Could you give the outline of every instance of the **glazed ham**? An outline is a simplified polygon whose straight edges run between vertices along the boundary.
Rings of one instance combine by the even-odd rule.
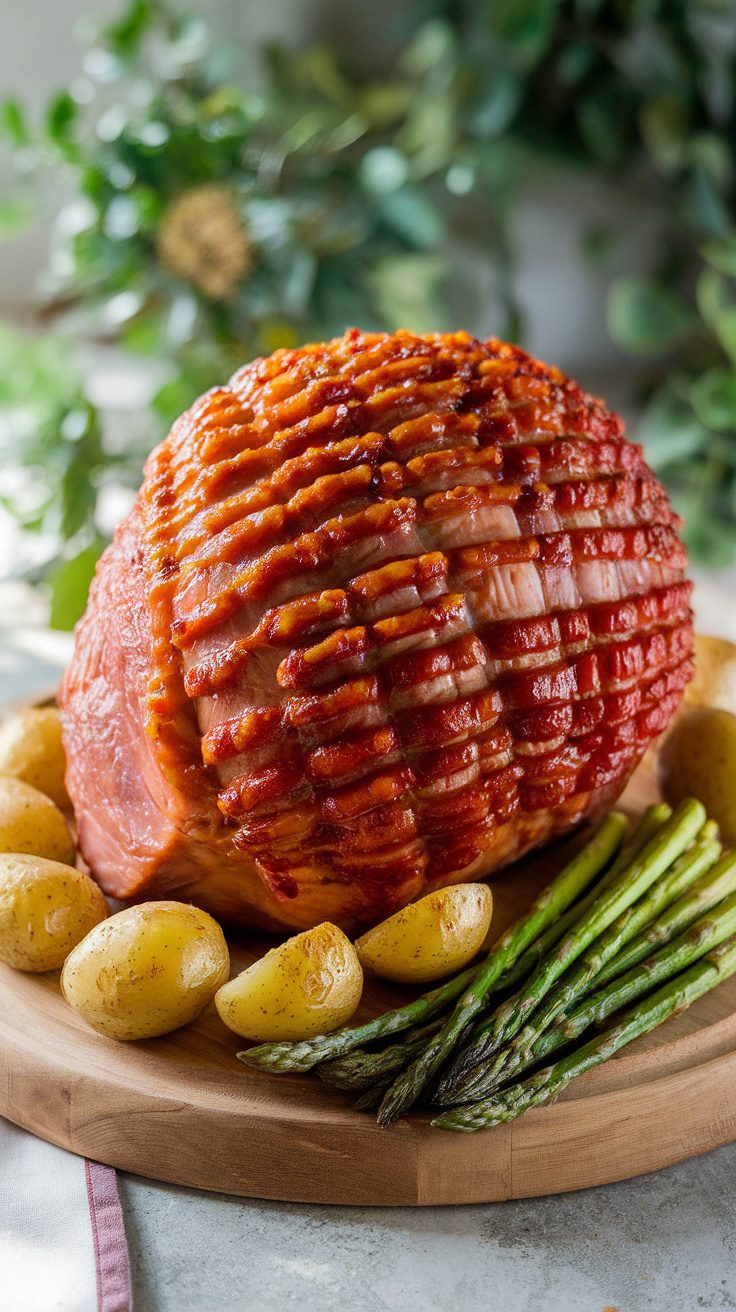
[[[307,927],[326,918],[346,927],[370,923],[438,885],[486,875],[612,804],[649,743],[669,724],[691,672],[692,622],[678,521],[638,447],[625,440],[619,418],[561,374],[498,340],[480,342],[467,335],[364,334],[354,330],[330,343],[283,351],[248,365],[197,402],[149,459],[137,504],[102,559],[61,693],[68,772],[83,854],[105,890],[120,898],[181,895],[227,919],[271,927]]]

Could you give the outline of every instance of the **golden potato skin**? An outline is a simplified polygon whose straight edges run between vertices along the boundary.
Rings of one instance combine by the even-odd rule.
[[[70,802],[65,785],[65,757],[61,735],[61,720],[59,712],[55,707],[28,708],[0,723],[0,774],[13,776],[31,785],[49,797],[61,808],[70,808]]]
[[[726,843],[736,842],[736,715],[727,710],[703,707],[696,707],[681,714],[662,744],[658,759],[659,783],[664,798],[673,805],[687,797],[694,796],[702,802],[712,819],[717,822]]]
[[[695,673],[684,694],[683,705],[692,705],[714,707],[736,713],[736,646],[728,640],[700,634],[695,635]]]
[[[0,854],[0,960],[17,969],[29,972],[44,972],[60,968],[70,951],[107,915],[107,905],[100,889],[87,874],[68,865],[30,855]]]
[[[242,1037],[262,1042],[306,1039],[338,1028],[349,1020],[356,1010],[362,994],[363,974],[357,954],[351,942],[337,926],[326,922],[293,937],[270,951],[220,989],[215,998],[216,1009],[226,1026]]]
[[[63,815],[52,800],[33,786],[17,778],[0,776],[0,853],[25,853],[70,865],[75,857],[75,845]]]
[[[65,998],[96,1031],[111,1038],[128,1041],[162,1035],[189,1023],[204,1010],[229,975],[229,954],[222,930],[214,919],[195,906],[173,901],[157,901],[126,908],[94,928],[69,956],[62,972],[61,987]]]
[[[491,922],[493,902],[491,891],[486,884],[469,883],[442,888],[405,907],[361,936],[355,944],[362,966],[374,974],[401,983],[423,983],[442,978],[463,968],[481,950]]]

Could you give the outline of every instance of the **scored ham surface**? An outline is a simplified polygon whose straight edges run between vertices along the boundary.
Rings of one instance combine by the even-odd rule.
[[[105,891],[122,898],[179,894],[230,920],[276,927],[307,927],[326,918],[347,927],[370,923],[437,885],[487,874],[611,804],[650,741],[669,724],[691,672],[692,622],[678,521],[638,447],[625,439],[620,419],[558,372],[499,340],[480,342],[467,335],[364,334],[354,329],[339,339],[258,359],[198,401],[149,458],[137,503],[102,559],[61,692],[68,774],[83,854]]]

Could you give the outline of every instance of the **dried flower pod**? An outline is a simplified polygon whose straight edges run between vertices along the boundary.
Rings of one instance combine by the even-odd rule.
[[[435,885],[485,875],[611,804],[650,741],[669,724],[691,673],[692,626],[679,525],[663,490],[616,416],[557,371],[498,341],[480,342],[467,335],[363,334],[354,329],[331,343],[281,351],[247,366],[197,402],[149,459],[138,502],[102,561],[61,694],[69,773],[83,853],[106,890],[117,895],[167,895],[177,887],[215,913],[247,922],[303,927],[328,919],[344,926],[373,922]]]
[[[232,190],[226,184],[210,183],[185,191],[170,204],[164,214],[157,237],[157,255],[163,267],[177,276],[191,282],[212,300],[223,300],[230,297],[251,266],[251,252],[247,233],[237,208]]]

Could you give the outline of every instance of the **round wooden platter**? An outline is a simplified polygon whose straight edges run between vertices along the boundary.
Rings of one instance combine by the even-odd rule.
[[[61,999],[57,974],[31,977],[0,966],[0,1114],[54,1143],[108,1164],[157,1179],[212,1190],[283,1200],[363,1205],[423,1205],[478,1202],[562,1192],[631,1177],[677,1162],[736,1139],[736,976],[602,1067],[573,1083],[555,1104],[533,1111],[512,1124],[467,1136],[431,1129],[428,1114],[415,1114],[388,1130],[379,1130],[371,1116],[353,1111],[347,1098],[310,1076],[274,1076],[249,1070],[235,1059],[241,1042],[223,1027],[212,1007],[193,1025],[164,1038],[136,1044],[115,1043],[93,1033]],[[510,922],[572,849],[569,843],[522,863],[494,881],[494,933]],[[622,802],[635,814],[655,797],[652,763],[645,760],[627,789]],[[408,995],[395,988],[370,982],[359,1014],[368,1016]],[[265,940],[254,937],[232,943],[233,967],[239,969],[265,950]]]

